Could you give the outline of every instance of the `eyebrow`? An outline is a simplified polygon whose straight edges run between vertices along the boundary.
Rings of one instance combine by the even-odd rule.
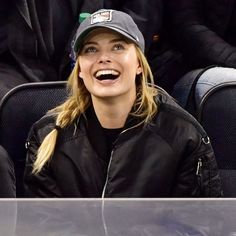
[[[108,42],[110,43],[123,42],[128,43],[127,40],[126,40],[122,38],[115,38],[117,39],[113,39]],[[97,45],[99,44],[95,41],[88,41],[84,43],[83,46],[84,48],[84,46],[93,44]]]

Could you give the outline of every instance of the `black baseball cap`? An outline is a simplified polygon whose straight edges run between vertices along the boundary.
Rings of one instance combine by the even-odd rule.
[[[82,45],[84,38],[93,30],[99,27],[109,28],[119,33],[129,39],[137,45],[138,45],[140,49],[144,52],[145,48],[145,44],[143,35],[134,21],[131,16],[124,12],[110,9],[102,9],[97,11],[89,16],[84,20],[82,22],[76,32],[72,46],[72,50],[76,55],[78,53]]]

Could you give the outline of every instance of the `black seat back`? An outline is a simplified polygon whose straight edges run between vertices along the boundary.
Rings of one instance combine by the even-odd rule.
[[[209,135],[215,154],[223,185],[224,195],[226,197],[236,197],[236,70],[231,68],[213,67],[208,69],[200,71],[195,70],[194,72],[198,72],[201,74],[191,72],[186,76],[179,80],[174,89],[173,96],[183,107],[195,116],[195,117],[201,124]],[[188,76],[190,76],[188,81]]]
[[[203,97],[199,106],[198,115],[198,119],[210,137],[220,171],[222,181],[223,185],[224,195],[227,197],[236,197],[236,81],[229,83],[225,83],[215,87],[210,91]]]
[[[24,197],[23,188],[23,175],[26,155],[25,142],[32,124],[44,115],[48,110],[53,108],[63,102],[67,98],[66,81],[57,81],[55,82],[45,82],[24,84],[16,87],[9,92],[2,100],[0,107],[0,143],[7,151],[14,162],[16,178],[17,197]]]

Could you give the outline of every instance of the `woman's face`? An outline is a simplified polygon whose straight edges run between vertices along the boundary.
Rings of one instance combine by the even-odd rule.
[[[78,58],[80,67],[79,77],[83,80],[87,90],[91,93],[92,99],[98,98],[101,99],[112,99],[116,98],[134,101],[136,96],[136,85],[135,83],[136,75],[142,72],[137,56],[137,52],[133,43],[128,43],[120,34],[108,29],[99,28],[95,30],[88,36],[80,53]]]

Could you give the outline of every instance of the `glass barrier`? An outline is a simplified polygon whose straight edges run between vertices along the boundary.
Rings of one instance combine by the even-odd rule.
[[[236,199],[103,199],[20,199],[0,199],[0,235],[8,236],[110,236],[236,236]]]

